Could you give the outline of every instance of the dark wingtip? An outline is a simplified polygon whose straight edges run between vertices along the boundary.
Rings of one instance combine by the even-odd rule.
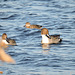
[[[26,27],[26,25],[22,26],[25,27]]]
[[[42,24],[41,27],[43,27]]]
[[[9,44],[9,38],[6,38],[6,40]]]
[[[61,38],[59,42],[62,42],[62,40]]]

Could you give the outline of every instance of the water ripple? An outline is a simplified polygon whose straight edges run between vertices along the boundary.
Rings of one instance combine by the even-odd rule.
[[[7,16],[9,17],[4,17],[0,18],[0,19],[5,20],[12,20],[16,19],[19,15],[17,14],[13,14],[11,15]]]
[[[12,58],[16,60],[16,64],[15,65],[11,64],[3,63],[0,69],[4,72],[4,75],[10,74],[10,75],[14,74],[15,75],[51,75],[69,75],[71,71],[71,75],[75,73],[74,70],[75,72],[75,59],[74,59],[75,54],[74,50],[75,50],[75,14],[75,4],[74,0],[38,0],[3,0],[1,1],[0,2],[0,34],[7,33],[8,38],[11,38],[16,40],[17,44],[17,46],[10,46],[8,47],[6,52],[10,55],[12,56]],[[42,40],[41,34],[41,30],[35,29],[28,29],[22,26],[27,22],[31,22],[29,23],[34,24],[42,25],[44,27],[42,28],[47,28],[49,31],[50,35],[55,34],[60,34],[62,39],[63,39],[61,43],[59,44],[54,44],[46,46],[41,45],[41,38]]]

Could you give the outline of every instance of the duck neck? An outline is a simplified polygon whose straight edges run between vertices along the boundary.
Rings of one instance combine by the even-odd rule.
[[[26,26],[26,28],[30,28],[30,26]]]
[[[49,43],[49,39],[46,35],[42,35],[42,43]]]
[[[7,44],[9,43],[5,40],[2,40],[3,43]]]

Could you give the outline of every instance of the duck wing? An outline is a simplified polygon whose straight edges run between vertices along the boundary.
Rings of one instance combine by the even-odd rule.
[[[43,26],[38,25],[34,25],[40,28],[41,27]]]
[[[50,39],[51,39],[51,36],[47,34],[46,36]]]
[[[10,38],[6,38],[6,40],[9,44],[10,42],[9,43]]]
[[[51,38],[59,39],[60,37],[60,35],[56,34],[54,35],[50,35]]]
[[[9,43],[16,43],[14,39],[7,38],[6,41]]]
[[[43,26],[37,25],[35,26],[41,27]]]

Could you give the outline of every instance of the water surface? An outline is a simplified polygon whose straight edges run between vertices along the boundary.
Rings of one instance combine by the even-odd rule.
[[[8,37],[11,38],[15,39],[17,43],[17,46],[11,46],[8,48],[7,49],[6,53],[7,53],[12,56],[12,58],[16,60],[16,64],[15,65],[13,64],[1,63],[0,61],[0,70],[4,72],[4,75],[75,75],[75,38],[75,0],[38,0],[1,0],[0,3],[0,35],[4,34],[2,33],[7,33]],[[26,22],[30,22],[32,24],[36,24],[44,26],[42,27],[48,29],[50,34],[60,34],[63,39],[62,43],[58,44],[49,45],[48,47],[46,46],[42,46],[41,43],[41,30],[35,29],[27,29],[22,26],[24,26]]]

